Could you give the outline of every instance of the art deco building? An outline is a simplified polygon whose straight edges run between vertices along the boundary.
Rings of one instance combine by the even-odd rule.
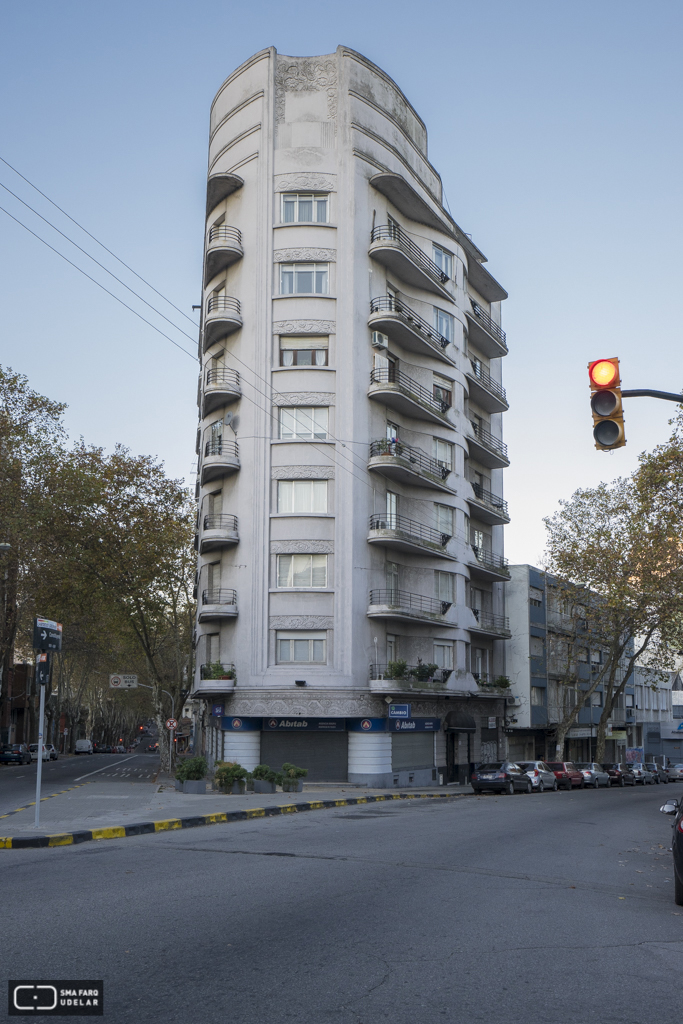
[[[504,674],[504,638],[509,635],[504,605],[503,526],[509,521],[501,481],[509,460],[501,429],[507,402],[500,375],[507,348],[500,312],[506,293],[485,267],[485,257],[444,208],[440,178],[428,160],[426,127],[396,84],[365,57],[341,45],[333,55],[285,58],[271,48],[258,52],[230,75],[218,91],[211,110],[199,389],[198,584],[195,697],[207,698],[205,744],[210,756],[277,767],[287,760],[309,768],[311,779],[405,785],[463,778],[470,762],[504,754],[503,698],[495,680]],[[390,703],[409,705],[394,719]]]

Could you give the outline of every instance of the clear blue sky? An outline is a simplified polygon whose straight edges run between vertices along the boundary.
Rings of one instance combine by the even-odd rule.
[[[363,52],[396,80],[428,125],[431,160],[441,174],[454,217],[489,257],[489,268],[511,293],[503,312],[510,350],[504,369],[511,406],[505,425],[512,463],[505,486],[513,518],[505,544],[511,561],[538,561],[545,543],[541,518],[576,489],[631,471],[640,451],[665,438],[674,405],[637,398],[627,404],[627,448],[607,455],[592,447],[586,367],[589,358],[620,355],[625,385],[681,390],[681,126],[683,6],[678,0],[488,0],[409,3],[383,0],[305,5],[167,0],[118,0],[114,5],[81,0],[4,4],[0,20],[0,153],[187,313],[199,300],[209,102],[225,77],[250,54],[271,44],[287,55],[323,54],[343,43]],[[116,441],[163,459],[169,472],[192,482],[197,365],[0,213],[0,362],[26,373],[35,389],[67,403],[70,434],[110,449]],[[51,217],[50,208],[2,164],[0,181]],[[2,189],[0,203],[51,240],[58,239]]]

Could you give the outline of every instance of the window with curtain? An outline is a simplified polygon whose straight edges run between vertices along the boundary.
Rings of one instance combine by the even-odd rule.
[[[439,334],[446,338],[448,342],[452,342],[454,335],[454,319],[452,315],[437,307],[434,307],[434,325]]]
[[[280,407],[279,413],[280,429],[280,439],[286,439],[323,440],[328,438],[328,407],[304,407]]]
[[[433,243],[433,260],[440,270],[447,275],[450,280],[453,276],[452,272],[453,266],[453,257],[451,253],[437,245]]]
[[[277,663],[310,663],[325,664],[327,659],[326,650],[326,631],[304,632],[282,632],[278,631],[276,637]]]
[[[328,223],[329,196],[325,194],[316,194],[282,193],[282,223],[303,223]]]
[[[442,402],[450,408],[452,405],[452,396],[453,382],[447,378],[435,373],[433,377],[433,396],[436,401]]]
[[[329,263],[306,263],[288,264],[282,263],[280,267],[280,294],[328,294],[329,288]]]
[[[440,532],[452,537],[454,533],[454,511],[451,507],[435,503],[435,509],[436,529]]]
[[[455,577],[453,573],[435,570],[435,595],[439,600],[451,603],[454,603],[455,597]]]
[[[280,365],[284,367],[289,366],[328,366],[328,353],[329,339],[325,337],[280,337]]]
[[[454,660],[453,657],[453,644],[443,641],[435,640],[433,646],[433,661],[440,669],[453,669]]]
[[[313,588],[327,588],[327,554],[290,554],[290,555],[277,555],[277,584],[279,588],[294,588],[298,587]]]
[[[278,485],[278,513],[327,513],[327,480],[279,480]]]
[[[451,472],[453,468],[453,445],[441,438],[433,437],[433,458],[442,463]]]

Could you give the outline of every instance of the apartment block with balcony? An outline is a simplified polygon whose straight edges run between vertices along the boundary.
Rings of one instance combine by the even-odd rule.
[[[509,519],[501,481],[509,461],[501,430],[507,404],[501,365],[508,348],[500,311],[506,292],[487,270],[485,256],[443,207],[440,177],[427,158],[427,129],[396,83],[362,55],[341,46],[331,55],[286,58],[271,48],[254,55],[225,80],[211,108],[199,387],[196,670],[192,699],[203,701],[206,753],[245,764],[293,762],[308,768],[310,780],[406,785],[466,778],[472,761],[502,756],[504,699],[497,682],[505,673],[505,587],[509,574],[503,551],[503,530]],[[390,700],[411,704],[409,718],[398,726],[387,717]]]

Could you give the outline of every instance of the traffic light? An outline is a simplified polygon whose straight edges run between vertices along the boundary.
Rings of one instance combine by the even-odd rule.
[[[611,450],[624,446],[626,442],[624,426],[619,359],[615,358],[597,360],[589,363],[588,367],[591,391],[591,406],[594,424],[593,434],[597,450]]]

